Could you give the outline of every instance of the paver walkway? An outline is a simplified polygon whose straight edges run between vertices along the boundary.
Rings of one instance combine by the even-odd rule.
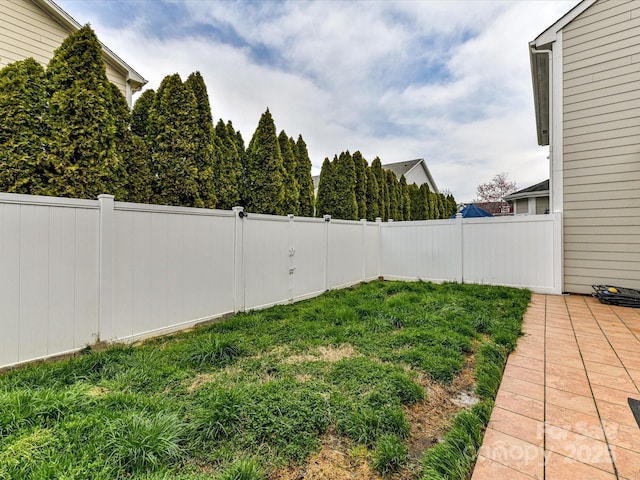
[[[628,397],[640,400],[640,309],[607,306],[588,296],[552,296],[534,295],[523,324],[524,336],[520,338],[517,348],[509,357],[493,411],[471,480],[570,479],[640,479],[640,429],[628,404]]]

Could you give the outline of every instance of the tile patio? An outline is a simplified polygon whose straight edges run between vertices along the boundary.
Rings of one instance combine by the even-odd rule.
[[[628,405],[628,398],[640,399],[640,310],[605,305],[588,296],[554,296],[534,295],[523,323],[523,333],[516,350],[509,357],[495,405],[471,480],[568,479],[640,479],[640,429]]]

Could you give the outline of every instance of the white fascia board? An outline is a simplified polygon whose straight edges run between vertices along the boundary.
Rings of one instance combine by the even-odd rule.
[[[532,42],[537,49],[543,46],[556,41],[556,36],[558,32],[596,2],[598,0],[583,0],[552,25],[543,32]]]
[[[430,186],[432,190],[436,193],[440,193],[436,184],[434,180],[424,159],[421,158],[419,163],[413,166],[406,174],[410,173],[412,170],[416,168],[418,164],[420,164],[422,167],[430,183]]]
[[[83,27],[52,0],[31,0],[50,14],[54,19],[64,27],[71,32],[79,30]],[[127,74],[126,80],[131,86],[134,93],[145,85],[148,81],[132,68],[105,45],[100,42],[104,54],[114,63]]]
[[[516,193],[505,196],[502,200],[508,201],[520,199],[524,198],[539,197],[549,197],[549,190],[544,191],[531,192],[521,193]]]

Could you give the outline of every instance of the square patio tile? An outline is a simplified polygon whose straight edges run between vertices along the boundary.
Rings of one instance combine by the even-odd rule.
[[[479,453],[483,456],[533,478],[542,480],[544,473],[544,452],[543,448],[490,428],[486,430],[484,441]]]

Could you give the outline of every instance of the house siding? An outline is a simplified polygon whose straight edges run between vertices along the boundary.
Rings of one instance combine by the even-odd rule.
[[[569,292],[590,293],[592,284],[611,284],[640,289],[640,35],[640,2],[613,0],[599,0],[563,28],[563,199],[564,221],[564,289]]]
[[[537,197],[536,200],[536,214],[538,215],[548,213],[549,209],[549,197]]]
[[[54,52],[71,32],[30,0],[0,0],[0,69],[10,63],[32,57],[38,62],[46,67]],[[105,59],[106,70],[108,79],[117,86],[126,98],[126,73],[116,67]]]

